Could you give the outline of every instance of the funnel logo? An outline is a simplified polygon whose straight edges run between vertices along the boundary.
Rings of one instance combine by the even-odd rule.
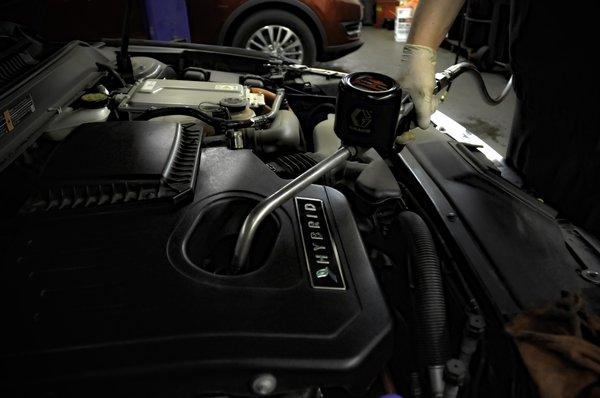
[[[389,90],[392,86],[389,84],[374,76],[368,75],[364,75],[355,78],[352,82],[353,86],[366,90],[374,92],[381,92]]]
[[[357,108],[352,112],[350,116],[351,120],[351,124],[350,128],[358,132],[365,133],[370,133],[373,120],[373,111],[367,109]]]
[[[322,201],[317,199],[303,198],[296,198],[296,203],[297,211],[301,232],[308,273],[309,273],[312,287],[318,289],[330,289],[343,290],[346,288],[340,264],[338,254],[328,224]]]

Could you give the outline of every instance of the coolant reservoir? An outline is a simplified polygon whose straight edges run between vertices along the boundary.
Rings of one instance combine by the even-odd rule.
[[[62,108],[52,121],[46,130],[46,137],[52,140],[59,141],[63,140],[78,126],[85,123],[100,122],[104,122],[108,119],[110,112],[108,105],[109,99],[108,95],[98,92],[83,94],[73,105],[77,108],[71,107]]]
[[[333,114],[329,114],[326,120],[323,121],[316,125],[313,131],[313,139],[314,151],[324,156],[329,156],[335,152],[341,146],[341,140],[336,135],[334,131],[335,115]]]
[[[53,119],[45,134],[47,138],[56,141],[62,141],[78,126],[85,123],[98,122],[103,122],[107,120],[110,114],[110,110],[106,107],[96,109],[80,109],[66,108]]]

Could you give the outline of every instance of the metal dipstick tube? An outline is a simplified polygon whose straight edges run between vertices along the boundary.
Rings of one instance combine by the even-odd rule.
[[[243,224],[236,244],[231,267],[233,274],[237,274],[248,264],[250,249],[258,228],[266,217],[298,193],[308,186],[316,181],[329,171],[342,164],[347,160],[356,154],[356,149],[352,147],[342,147],[334,153],[305,172],[259,203],[248,215]]]

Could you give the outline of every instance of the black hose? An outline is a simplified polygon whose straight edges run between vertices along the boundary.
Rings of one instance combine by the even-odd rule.
[[[444,293],[440,263],[431,233],[426,224],[420,216],[412,212],[406,211],[399,214],[400,229],[407,235],[410,249],[410,258],[416,293],[416,309],[419,357],[428,370],[436,366],[444,366],[449,357],[448,348],[448,334]]]
[[[215,118],[197,109],[186,107],[167,107],[165,108],[161,108],[151,109],[147,110],[138,116],[135,120],[149,120],[154,118],[167,116],[178,115],[183,115],[193,117],[198,119],[205,123],[210,125],[214,127],[217,127],[221,121],[226,121],[223,119]]]
[[[122,88],[127,86],[127,84],[125,81],[117,71],[109,65],[97,62],[96,65],[98,68],[98,70],[108,72],[108,74],[118,81]]]
[[[249,120],[243,121],[235,121],[214,117],[198,109],[187,107],[169,107],[165,108],[160,108],[147,110],[137,117],[135,120],[149,120],[154,118],[175,115],[183,115],[196,118],[213,127],[218,132],[223,133],[229,129],[234,129],[248,127],[253,125],[253,122]]]
[[[513,77],[511,76],[501,93],[501,94],[496,97],[492,97],[488,90],[482,75],[475,65],[468,62],[463,62],[451,66],[442,72],[448,80],[445,82],[438,81],[434,90],[435,94],[448,87],[451,82],[464,73],[470,73],[474,75],[478,84],[479,90],[484,100],[491,105],[497,105],[504,101],[512,88],[513,84]]]

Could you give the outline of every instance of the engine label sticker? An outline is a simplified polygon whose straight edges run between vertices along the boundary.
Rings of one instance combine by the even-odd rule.
[[[346,286],[336,246],[333,240],[325,212],[324,206],[322,201],[317,199],[296,197],[295,199],[298,219],[300,225],[301,233],[308,272],[310,276],[311,286],[316,289],[322,289],[345,290]]]
[[[145,82],[144,82],[142,86],[139,91],[143,93],[154,93],[155,87],[157,83],[157,81],[155,80],[149,80]]]
[[[5,109],[0,112],[0,137],[6,134],[13,132],[20,123],[24,119],[35,111],[35,106],[31,95],[25,95],[12,103]]]
[[[217,84],[214,86],[216,91],[224,91],[235,92],[240,91],[241,87],[239,85],[227,84]]]

